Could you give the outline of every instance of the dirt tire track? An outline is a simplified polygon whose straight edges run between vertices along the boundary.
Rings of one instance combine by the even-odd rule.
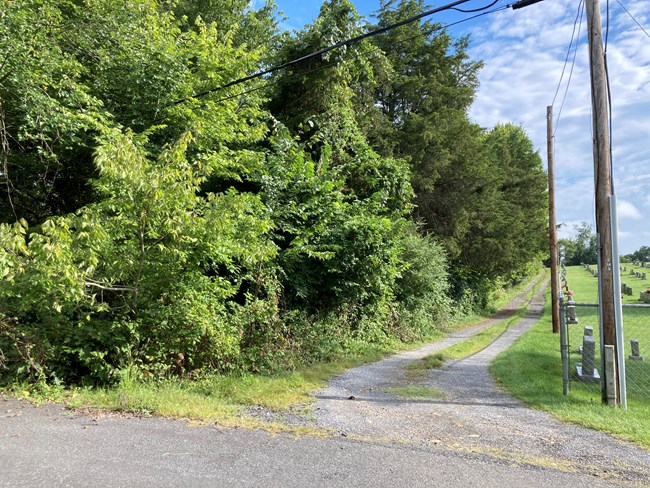
[[[529,409],[500,389],[487,371],[495,357],[539,320],[543,309],[543,286],[535,294],[523,319],[482,351],[466,359],[449,363],[416,383],[435,387],[445,392],[443,399],[405,399],[386,393],[385,388],[409,385],[404,368],[409,363],[463,340],[508,315],[503,314],[476,326],[453,334],[442,340],[419,349],[398,354],[378,362],[352,369],[334,378],[327,387],[315,393],[316,401],[314,413],[317,424],[346,436],[430,446],[455,450],[485,453],[517,462],[556,467],[563,470],[580,472],[617,481],[637,483],[650,486],[650,454],[642,448],[600,432],[556,420],[546,413]],[[509,305],[508,309],[516,309],[524,303],[525,291]]]

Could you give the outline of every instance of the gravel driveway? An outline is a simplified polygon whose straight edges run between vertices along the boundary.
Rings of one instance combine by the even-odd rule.
[[[385,393],[385,388],[409,385],[404,368],[408,363],[440,350],[503,318],[498,317],[470,329],[466,329],[440,341],[417,350],[402,353],[373,364],[355,368],[333,379],[328,387],[316,393],[315,417],[318,425],[337,431],[342,435],[356,438],[375,439],[461,451],[486,453],[507,460],[541,466],[552,466],[560,469],[646,485],[650,485],[650,455],[646,450],[603,433],[558,421],[543,412],[531,410],[499,389],[488,372],[488,366],[499,353],[508,347],[540,318],[543,307],[543,288],[530,301],[527,315],[483,351],[468,358],[446,364],[415,383],[441,389],[445,396],[440,399],[406,399]],[[523,303],[520,296],[508,308],[515,309]]]

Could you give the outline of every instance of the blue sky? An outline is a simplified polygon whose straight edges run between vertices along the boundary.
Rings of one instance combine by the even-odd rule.
[[[456,26],[451,32],[456,36],[471,34],[470,56],[486,63],[480,75],[481,85],[469,114],[472,120],[488,129],[499,123],[513,122],[524,127],[546,164],[546,107],[552,104],[564,66],[578,8],[579,0],[545,0],[537,4],[515,11],[508,9]],[[650,35],[650,8],[646,0],[610,0],[607,52],[612,98],[612,130],[614,181],[618,202],[619,244],[621,253],[628,253],[650,243],[650,38],[623,9],[622,4]],[[573,58],[571,53],[554,107],[557,124],[555,142],[557,221],[564,224],[560,237],[569,235],[574,225],[584,221],[594,225],[594,189],[591,122],[591,103],[585,16],[583,16],[571,81],[558,119]],[[317,16],[321,2],[316,0],[275,0],[288,19],[282,25],[288,30],[299,29]],[[380,0],[352,0],[361,15],[369,16],[378,9]],[[471,14],[434,15],[431,20],[448,24]],[[489,1],[472,0],[462,8],[471,9],[487,5]],[[601,0],[603,23],[606,18],[606,0]]]

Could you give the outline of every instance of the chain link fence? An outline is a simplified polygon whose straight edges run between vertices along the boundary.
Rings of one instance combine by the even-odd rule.
[[[601,402],[602,382],[604,375],[603,349],[599,329],[599,305],[594,303],[581,303],[563,302],[563,313],[566,320],[567,336],[566,361],[568,361],[568,376],[565,380],[572,395],[580,395],[596,402]],[[624,352],[625,362],[628,406],[636,404],[650,405],[650,305],[637,305],[623,304],[623,331],[625,348]]]

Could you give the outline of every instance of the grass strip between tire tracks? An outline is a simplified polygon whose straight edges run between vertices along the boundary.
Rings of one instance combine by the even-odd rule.
[[[418,361],[412,363],[405,367],[408,379],[416,379],[427,375],[430,369],[442,367],[447,360],[459,360],[467,358],[482,351],[499,338],[511,327],[519,322],[526,314],[531,300],[536,291],[543,282],[546,276],[545,272],[544,274],[537,275],[535,283],[526,294],[526,298],[525,303],[510,316],[502,320],[498,321],[466,339],[444,349],[440,351],[427,356]]]

